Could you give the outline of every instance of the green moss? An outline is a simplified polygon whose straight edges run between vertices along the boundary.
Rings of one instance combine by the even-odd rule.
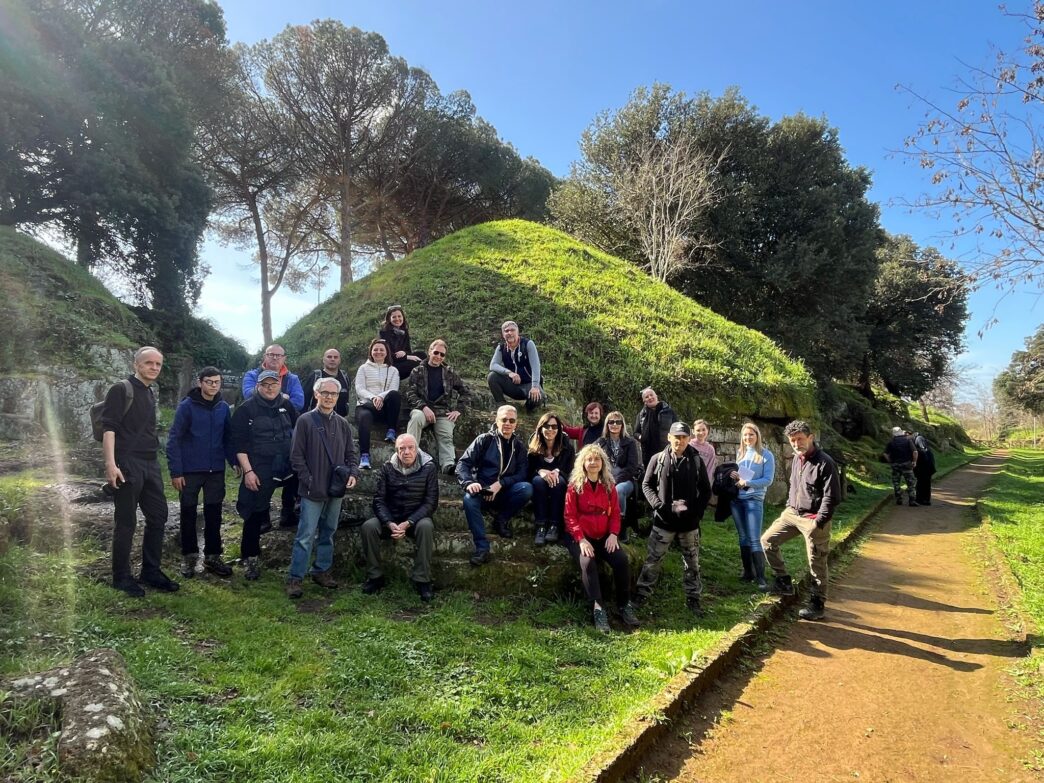
[[[814,385],[806,370],[763,335],[722,318],[632,266],[548,227],[520,220],[492,222],[462,230],[399,261],[388,263],[336,295],[289,329],[280,341],[301,365],[317,366],[323,349],[337,345],[351,367],[360,363],[388,304],[401,304],[406,309],[415,348],[424,348],[437,336],[449,341],[450,362],[469,379],[484,379],[502,321],[513,318],[538,344],[550,394],[578,402],[596,398],[626,409],[636,407],[639,389],[651,384],[683,414],[722,417],[747,415],[776,418],[810,415],[814,408]]]

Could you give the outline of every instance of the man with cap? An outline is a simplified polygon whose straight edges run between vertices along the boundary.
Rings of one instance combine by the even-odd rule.
[[[902,496],[901,481],[905,480],[909,506],[919,506],[915,498],[917,480],[914,473],[916,467],[918,454],[913,441],[906,433],[903,428],[897,426],[892,428],[892,438],[886,446],[884,452],[884,457],[891,467],[891,476],[895,500],[897,505],[902,505]]]
[[[692,430],[685,422],[677,421],[670,425],[667,436],[667,447],[649,459],[642,486],[644,496],[653,512],[653,524],[647,543],[647,557],[639,575],[634,603],[641,606],[648,600],[660,576],[661,561],[676,538],[683,553],[683,580],[687,606],[696,617],[704,616],[701,602],[702,586],[699,565],[700,522],[711,495],[711,488],[702,459],[697,451],[689,446]]]

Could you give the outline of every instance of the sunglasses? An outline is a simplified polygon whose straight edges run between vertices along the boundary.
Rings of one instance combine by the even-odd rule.
[[[555,424],[545,424],[541,426],[541,429],[550,430],[559,430],[559,425]]]
[[[517,422],[517,418],[504,418],[497,420],[503,423],[511,423],[513,424]]]
[[[431,352],[433,356],[438,356],[445,357],[446,353],[442,351],[434,350],[431,351]]]
[[[610,426],[621,426],[623,425],[623,421],[619,420],[609,420],[611,421],[607,421],[607,425]]]

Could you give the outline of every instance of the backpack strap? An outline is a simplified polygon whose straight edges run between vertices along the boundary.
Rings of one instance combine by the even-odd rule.
[[[133,385],[130,380],[125,378],[122,381],[125,393],[125,403],[123,413],[123,417],[125,417],[129,411],[133,403],[134,395],[134,390]]]

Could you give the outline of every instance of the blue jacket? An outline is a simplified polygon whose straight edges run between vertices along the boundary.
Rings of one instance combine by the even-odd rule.
[[[304,405],[304,390],[297,375],[288,371],[281,379],[281,391],[289,396],[289,400],[298,413],[302,412]],[[257,378],[262,370],[259,366],[249,371],[244,376],[242,386],[243,395],[245,399],[251,396],[257,383]]]
[[[235,457],[231,443],[231,419],[230,406],[219,397],[210,403],[204,401],[199,388],[195,388],[179,403],[167,440],[166,451],[171,477],[181,477],[187,473],[224,471],[226,461],[231,465],[235,465]]]
[[[748,486],[741,488],[738,494],[739,499],[764,501],[768,487],[772,484],[774,476],[774,456],[770,450],[762,449],[763,462],[759,463],[754,462],[752,450],[748,448],[737,462],[738,467],[751,470],[755,476],[747,481]]]
[[[502,457],[500,450],[500,437],[494,427],[489,432],[478,435],[457,462],[456,475],[462,488],[473,482],[479,482],[484,488],[498,481],[505,489],[516,483],[526,481],[528,462],[526,448],[518,436],[513,435],[509,444],[510,452]]]

